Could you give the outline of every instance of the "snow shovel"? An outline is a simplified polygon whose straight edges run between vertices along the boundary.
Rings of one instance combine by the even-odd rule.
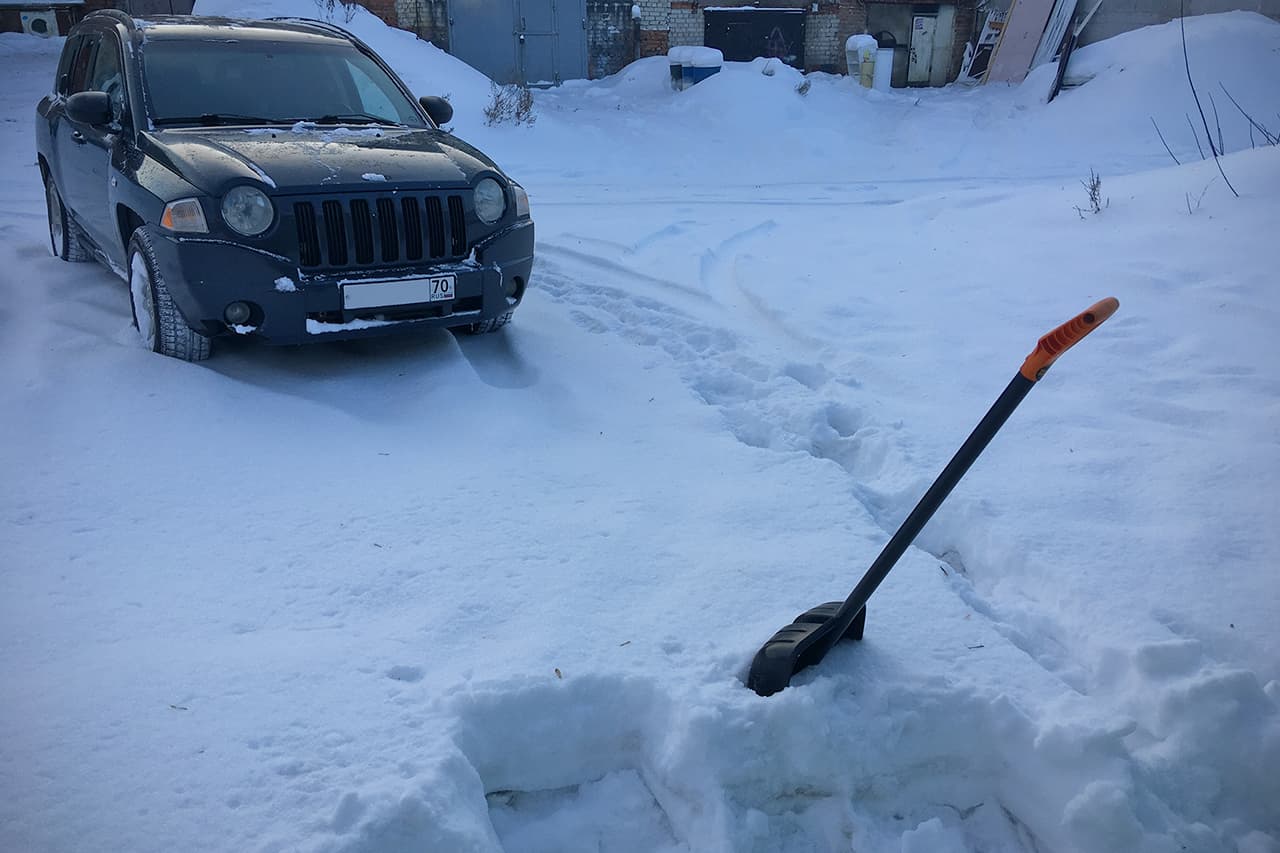
[[[1109,296],[1042,337],[1013,379],[896,532],[845,601],[824,603],[799,615],[794,622],[778,631],[754,656],[747,678],[747,686],[761,696],[770,696],[786,688],[796,673],[820,662],[835,644],[844,639],[861,640],[865,626],[867,601],[925,525],[1030,390],[1062,353],[1082,339],[1117,310],[1119,301]]]

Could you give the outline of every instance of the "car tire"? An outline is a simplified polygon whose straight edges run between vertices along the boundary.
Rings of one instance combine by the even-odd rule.
[[[507,325],[511,320],[513,312],[509,311],[499,316],[463,327],[468,334],[477,335],[497,332]]]
[[[49,228],[50,248],[54,256],[69,262],[84,262],[92,260],[93,256],[84,232],[67,211],[63,204],[55,183],[51,177],[46,182],[46,204]]]
[[[130,240],[128,259],[129,284],[134,322],[144,345],[154,352],[189,362],[202,361],[210,357],[211,339],[190,328],[171,297],[157,263],[151,238],[144,230],[138,229]]]

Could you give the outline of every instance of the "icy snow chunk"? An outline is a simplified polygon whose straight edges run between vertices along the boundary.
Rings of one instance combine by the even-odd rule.
[[[280,292],[297,292],[297,287],[293,280],[283,276],[278,278],[274,281],[275,289]]]
[[[903,833],[901,840],[901,853],[968,853],[968,848],[965,844],[961,835],[956,831],[947,829],[939,818],[933,818],[920,824],[914,829]]]
[[[1199,668],[1202,652],[1201,643],[1192,639],[1178,639],[1146,645],[1137,649],[1134,655],[1135,666],[1142,675],[1152,678],[1170,677],[1194,673]]]
[[[1063,820],[1073,831],[1083,849],[1137,850],[1144,834],[1142,826],[1135,815],[1131,792],[1114,781],[1096,781],[1087,785],[1084,790],[1069,802],[1064,811]]]
[[[349,831],[364,813],[366,806],[357,793],[348,791],[341,799],[333,817],[331,824],[335,832],[343,833]]]
[[[254,325],[250,325],[230,324],[230,328],[236,333],[242,335],[252,334],[257,331],[258,327]]]
[[[361,176],[363,180],[373,182],[384,182],[388,179],[383,175],[376,173],[365,173]]]

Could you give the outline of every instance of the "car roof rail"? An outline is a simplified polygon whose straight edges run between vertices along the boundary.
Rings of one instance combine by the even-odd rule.
[[[110,8],[93,10],[84,18],[103,17],[111,18],[125,25],[131,30],[136,30],[136,23],[132,16],[122,10]]]
[[[347,39],[353,38],[353,34],[347,30],[331,22],[295,16],[275,16],[260,20],[273,22],[288,23],[303,25],[335,34]]]

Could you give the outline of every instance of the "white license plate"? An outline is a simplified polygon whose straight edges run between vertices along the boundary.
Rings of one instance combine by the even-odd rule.
[[[428,302],[449,301],[455,299],[455,275],[449,274],[410,279],[345,284],[342,289],[344,308],[349,310],[396,306]]]

